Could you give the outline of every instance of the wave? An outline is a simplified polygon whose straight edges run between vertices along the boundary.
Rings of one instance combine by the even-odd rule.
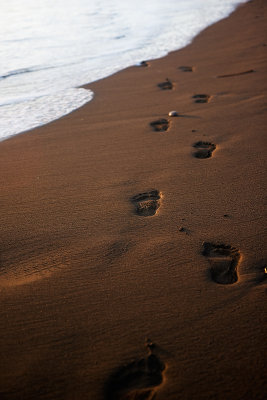
[[[0,79],[6,79],[12,77],[12,76],[21,75],[25,74],[39,71],[44,70],[56,68],[52,66],[50,67],[35,67],[23,68],[10,71],[5,74],[0,76]]]

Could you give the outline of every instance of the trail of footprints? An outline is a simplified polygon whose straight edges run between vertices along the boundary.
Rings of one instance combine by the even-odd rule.
[[[150,346],[148,344],[149,354],[146,358],[139,359],[120,367],[112,374],[107,382],[105,389],[105,400],[151,400],[155,399],[157,389],[162,383],[166,367],[164,363],[154,352],[154,345]],[[207,258],[210,267],[209,271],[211,279],[216,283],[224,285],[233,284],[238,281],[238,267],[241,256],[237,248],[222,243],[218,244],[210,242],[204,242],[202,246],[202,255]],[[133,204],[137,215],[143,217],[151,217],[157,214],[160,207],[162,196],[160,191],[154,189],[149,191],[137,194],[130,199]],[[198,141],[193,146],[195,150],[193,157],[200,159],[206,159],[212,157],[212,154],[216,148],[216,145],[208,141]],[[164,118],[150,122],[150,126],[157,132],[166,132],[169,127],[169,121]],[[212,97],[207,94],[197,94],[192,97],[195,103],[208,103]],[[162,90],[173,90],[173,84],[168,78],[157,86]],[[183,72],[193,72],[194,67],[188,66],[182,66],[178,68]],[[253,71],[247,71],[243,73],[248,73]]]
[[[203,245],[203,249],[202,254],[207,258],[210,265],[210,275],[214,282],[221,284],[232,284],[238,281],[237,267],[240,259],[239,250],[229,245],[221,244],[217,244],[205,242]],[[159,191],[154,189],[150,191],[138,194],[132,197],[131,200],[135,207],[136,214],[143,217],[155,216],[160,206],[162,195]],[[211,157],[216,147],[214,143],[207,141],[199,141],[192,145],[195,150],[193,154],[194,157],[200,159],[206,159]],[[150,122],[150,126],[157,132],[166,132],[169,127],[169,120],[164,118]],[[192,97],[196,103],[208,103],[211,97],[209,94],[197,94]],[[158,84],[158,87],[163,90],[170,90],[174,87],[172,83],[168,78],[163,82]],[[188,66],[180,66],[179,69],[183,72],[193,72],[194,67]],[[250,71],[246,71],[245,73],[252,72]]]

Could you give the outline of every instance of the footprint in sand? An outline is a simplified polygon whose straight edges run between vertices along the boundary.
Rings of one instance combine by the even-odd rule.
[[[194,100],[195,98],[195,103],[208,103],[210,101],[211,97],[210,95],[206,94],[197,94],[192,97]]]
[[[131,200],[135,206],[136,210],[137,215],[148,217],[146,216],[151,216],[155,215],[157,211],[160,206],[161,193],[157,190],[153,190],[148,192],[138,194],[138,195],[133,196]]]
[[[249,70],[248,70],[240,72],[229,74],[222,75],[218,75],[217,78],[225,78],[238,76],[248,74],[255,72],[255,70],[251,69]]]
[[[229,245],[209,243],[204,241],[202,255],[207,257],[211,267],[210,270],[212,279],[217,283],[222,284],[232,284],[238,281],[237,269],[240,258],[240,254],[239,250]]]
[[[154,130],[155,131],[160,132],[164,132],[168,130],[169,126],[169,121],[167,119],[163,118],[158,120],[157,120],[150,123],[150,124]]]
[[[142,61],[141,63],[140,61],[140,66],[143,67],[148,67],[151,65],[146,61]]]
[[[189,66],[180,66],[179,69],[184,72],[193,72],[194,68],[195,67]]]
[[[163,90],[172,90],[173,88],[173,84],[167,77],[166,80],[163,82],[158,84],[158,87]]]
[[[213,152],[216,148],[216,145],[210,142],[202,141],[198,141],[192,146],[198,150],[193,154],[194,156],[194,157],[202,159],[210,158],[211,157]]]
[[[119,368],[110,378],[107,383],[105,393],[105,400],[150,400],[154,399],[157,388],[163,381],[163,372],[166,368],[165,365],[160,358],[151,352],[148,357],[137,360]]]

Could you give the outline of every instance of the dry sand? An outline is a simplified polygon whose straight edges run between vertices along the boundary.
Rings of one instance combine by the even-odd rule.
[[[133,67],[88,86],[95,92],[95,99],[82,108],[55,122],[0,143],[1,183],[1,234],[0,389],[1,399],[61,399],[74,400],[129,399],[184,400],[230,399],[259,400],[266,396],[266,275],[263,268],[267,266],[264,214],[266,105],[266,65],[267,39],[265,35],[267,1],[255,0],[241,7],[228,18],[206,29],[189,46],[162,59],[149,62],[149,67]],[[157,86],[167,79],[172,83],[172,89]],[[167,117],[170,110],[178,110],[179,117]],[[149,123],[163,119],[158,126]]]

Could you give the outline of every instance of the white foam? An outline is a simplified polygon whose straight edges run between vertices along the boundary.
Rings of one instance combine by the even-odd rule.
[[[25,100],[21,102],[9,104],[0,108],[1,134],[0,141],[5,139],[22,131],[26,131],[33,128],[50,122],[63,116],[80,107],[92,99],[93,94],[90,90],[70,88],[50,95],[42,96],[38,98]]]
[[[0,126],[0,137],[5,138],[61,117],[91,100],[93,96],[91,92],[77,87],[108,76],[128,66],[136,64],[141,61],[164,56],[170,51],[184,47],[202,30],[209,25],[229,15],[239,3],[243,3],[247,0],[137,0],[133,1],[117,0],[56,0],[24,0],[22,5],[21,0],[2,0],[0,19],[0,78]]]

